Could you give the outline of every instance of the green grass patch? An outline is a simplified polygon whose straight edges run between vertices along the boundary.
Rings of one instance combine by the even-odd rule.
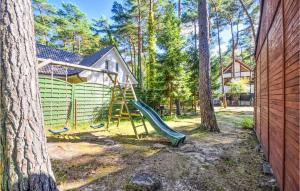
[[[253,118],[251,117],[245,117],[247,118],[243,118],[239,125],[241,128],[246,129],[252,129],[253,125]]]

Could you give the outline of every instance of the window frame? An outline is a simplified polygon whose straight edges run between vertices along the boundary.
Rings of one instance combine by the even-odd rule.
[[[116,68],[116,72],[119,72],[119,63],[116,63],[115,70]]]
[[[105,69],[108,70],[109,70],[109,60],[106,60],[105,63]]]

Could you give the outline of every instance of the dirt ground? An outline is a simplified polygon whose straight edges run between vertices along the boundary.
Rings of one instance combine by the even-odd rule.
[[[49,151],[57,181],[61,190],[75,190],[90,191],[94,190],[109,191],[125,190],[131,177],[138,173],[144,172],[153,175],[162,182],[161,190],[179,191],[208,190],[273,190],[269,187],[264,186],[266,182],[273,181],[273,176],[262,174],[263,155],[257,151],[257,141],[252,130],[240,128],[240,123],[244,117],[252,117],[253,109],[248,107],[230,108],[225,110],[221,108],[216,108],[218,122],[221,133],[215,134],[199,129],[201,119],[197,116],[185,116],[179,119],[175,119],[167,122],[171,127],[187,135],[186,143],[177,148],[172,147],[167,140],[156,134],[149,124],[150,135],[136,141],[133,131],[129,122],[122,122],[120,127],[112,127],[109,132],[102,130],[94,131],[81,130],[73,131],[67,135],[55,136],[48,136]]]

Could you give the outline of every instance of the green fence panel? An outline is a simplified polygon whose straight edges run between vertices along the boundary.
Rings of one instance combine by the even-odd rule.
[[[39,84],[41,96],[43,112],[44,114],[44,121],[47,126],[49,126],[66,123],[67,117],[70,111],[70,106],[72,102],[72,84],[71,84],[59,79],[53,79],[45,77],[41,77],[40,79],[39,77]]]
[[[78,122],[92,123],[95,119],[98,121],[102,121],[106,120],[108,111],[108,107],[111,96],[111,91],[110,87],[105,85],[94,83],[89,83],[71,84],[62,80],[58,79],[52,79],[48,77],[40,77],[39,80],[40,93],[41,93],[42,106],[44,115],[44,121],[46,126],[51,126],[62,125],[66,123],[68,115],[70,119],[70,122],[74,122],[74,105],[76,99],[77,105],[77,118]]]
[[[77,103],[77,118],[78,122],[88,122],[90,123],[96,120],[98,121],[102,121],[106,120],[108,111],[108,108],[109,102],[111,98],[111,89],[107,86],[102,84],[92,83],[81,83],[79,84],[74,84],[74,98],[76,99]]]

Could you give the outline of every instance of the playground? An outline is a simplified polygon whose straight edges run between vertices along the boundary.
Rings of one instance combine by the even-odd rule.
[[[0,131],[0,191],[163,191],[300,191],[299,176],[299,111],[299,40],[299,1],[211,0],[133,0],[93,1],[71,0],[67,2],[51,0],[3,0],[0,7],[0,58],[1,62]]]
[[[186,115],[180,118],[167,121],[168,126],[187,135],[186,143],[178,147],[172,147],[167,139],[157,135],[148,122],[146,123],[150,135],[137,140],[134,132],[129,121],[122,121],[119,127],[112,127],[109,132],[105,130],[92,130],[88,127],[82,127],[79,131],[70,132],[66,135],[56,135],[48,134],[48,145],[53,168],[60,188],[62,190],[123,190],[130,186],[129,179],[137,173],[149,173],[161,180],[162,190],[218,190],[223,189],[234,190],[238,189],[247,190],[269,190],[263,183],[272,180],[272,176],[264,175],[261,170],[263,160],[262,155],[257,153],[255,149],[258,144],[252,130],[242,128],[241,123],[243,119],[251,117],[254,109],[248,107],[223,109],[218,107],[216,112],[222,133],[216,134],[197,129],[199,125],[199,117],[194,115]],[[234,119],[234,124],[227,119]]]

